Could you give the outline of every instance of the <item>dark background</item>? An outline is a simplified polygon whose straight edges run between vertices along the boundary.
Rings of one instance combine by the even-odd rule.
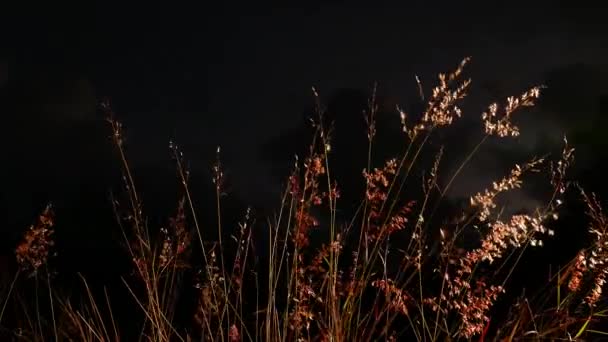
[[[132,4],[101,2],[8,8],[4,13],[0,63],[0,109],[3,131],[0,144],[3,161],[1,170],[2,232],[11,238],[1,240],[9,247],[19,232],[48,201],[65,210],[61,217],[81,216],[79,226],[71,236],[87,247],[97,247],[95,226],[110,216],[102,209],[110,190],[118,190],[116,181],[118,162],[108,141],[109,129],[97,106],[102,97],[109,97],[126,130],[128,152],[149,208],[162,208],[175,186],[174,168],[167,148],[171,138],[184,150],[201,197],[209,191],[211,165],[217,145],[221,146],[229,192],[236,201],[259,207],[273,207],[278,201],[282,180],[297,148],[308,139],[303,130],[312,100],[310,87],[315,86],[339,118],[338,131],[346,142],[364,140],[361,112],[373,83],[378,82],[382,113],[379,119],[389,131],[399,126],[396,104],[415,111],[417,98],[414,77],[418,74],[429,92],[437,73],[450,70],[466,56],[473,58],[467,74],[474,80],[461,124],[447,136],[448,155],[460,156],[477,141],[479,113],[490,103],[542,83],[548,86],[537,109],[518,116],[516,120],[523,128],[521,137],[514,142],[495,144],[481,151],[451,192],[452,197],[468,196],[505,172],[512,163],[530,155],[558,151],[565,133],[577,149],[577,172],[595,191],[603,192],[603,161],[606,143],[603,132],[608,104],[606,83],[608,38],[603,21],[607,12],[603,7],[561,6],[556,2],[523,6],[516,3],[490,6],[416,2],[403,6],[333,1],[329,2],[308,2],[296,6],[217,4],[201,6],[155,2]],[[521,193],[517,203],[536,203],[530,194]]]
[[[120,191],[119,164],[109,141],[110,131],[98,106],[100,99],[110,97],[115,112],[124,124],[129,155],[152,223],[159,224],[173,211],[178,185],[167,145],[173,139],[184,152],[192,172],[193,188],[204,216],[213,217],[213,209],[204,209],[212,197],[211,167],[217,146],[222,147],[229,196],[237,219],[246,204],[264,211],[278,204],[282,181],[295,153],[306,142],[305,123],[312,102],[311,87],[315,86],[336,117],[342,147],[365,139],[361,113],[374,82],[378,82],[382,124],[389,132],[384,138],[389,143],[401,123],[394,108],[398,104],[412,111],[420,110],[414,75],[418,75],[429,92],[439,72],[450,71],[466,56],[473,57],[466,74],[474,80],[461,122],[446,136],[447,154],[456,156],[445,172],[454,170],[459,159],[479,138],[478,116],[488,104],[540,84],[547,85],[537,108],[517,115],[516,121],[522,128],[522,136],[508,143],[491,143],[473,160],[449,195],[452,200],[467,197],[508,171],[514,161],[522,162],[532,155],[559,153],[564,133],[577,150],[575,174],[589,190],[607,198],[604,176],[607,141],[604,134],[608,112],[608,36],[605,22],[608,12],[602,5],[573,7],[554,2],[461,5],[457,3],[413,1],[397,7],[375,2],[313,1],[291,6],[262,3],[243,5],[235,3],[183,4],[150,1],[137,4],[102,2],[21,6],[3,11],[0,63],[1,166],[0,171],[0,239],[4,255],[10,253],[21,233],[48,201],[57,207],[58,235],[63,237],[59,257],[78,270],[97,264],[94,272],[105,272],[110,241],[119,239],[108,200],[110,191]],[[518,192],[512,200],[521,207],[532,207],[538,200],[533,193]],[[583,234],[585,227],[571,227],[570,234]],[[359,177],[361,169],[355,169],[353,177]]]

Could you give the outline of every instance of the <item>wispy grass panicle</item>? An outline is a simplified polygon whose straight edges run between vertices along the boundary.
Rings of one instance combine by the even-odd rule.
[[[605,214],[600,203],[595,194],[588,195],[583,189],[580,189],[583,199],[587,206],[587,214],[590,220],[589,231],[593,238],[593,243],[588,249],[580,250],[576,257],[568,285],[569,291],[578,292],[584,289],[588,289],[588,293],[584,296],[584,302],[591,306],[595,306],[602,294],[608,271],[608,218]]]
[[[489,106],[487,111],[483,112],[481,117],[484,124],[485,133],[489,135],[495,135],[499,137],[506,137],[508,136],[515,137],[519,136],[520,132],[519,127],[514,124],[512,120],[512,114],[522,107],[528,107],[533,106],[540,95],[540,91],[541,87],[534,87],[517,97],[508,97],[506,105],[504,105],[501,109],[498,104],[494,103]],[[498,117],[498,112],[502,109],[503,112],[501,118]]]
[[[53,228],[55,217],[51,204],[47,206],[38,217],[36,222],[25,232],[22,242],[17,247],[15,251],[16,258],[21,272],[28,273],[33,276],[37,273],[39,269],[47,263],[50,253],[50,249],[55,244],[52,236],[54,232]]]

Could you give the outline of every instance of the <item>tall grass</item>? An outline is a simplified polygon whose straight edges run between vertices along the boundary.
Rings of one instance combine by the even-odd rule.
[[[122,127],[108,104],[104,106],[123,173],[124,194],[113,200],[116,218],[132,263],[133,274],[123,276],[123,283],[142,316],[139,337],[145,341],[346,341],[399,340],[440,341],[458,340],[573,339],[607,334],[597,329],[607,312],[601,295],[606,275],[607,220],[597,199],[580,190],[590,218],[589,231],[596,240],[553,275],[539,295],[525,296],[507,295],[511,278],[528,249],[541,248],[546,240],[560,237],[555,224],[572,183],[566,175],[573,158],[573,150],[564,138],[564,149],[554,158],[532,158],[504,171],[505,176],[470,196],[469,205],[454,217],[442,217],[441,203],[466,167],[488,141],[518,137],[520,130],[512,118],[525,108],[534,105],[542,89],[536,86],[501,103],[491,104],[480,116],[481,139],[452,173],[444,172],[445,147],[433,148],[427,143],[463,115],[459,105],[466,96],[471,81],[462,77],[469,59],[465,59],[452,73],[442,74],[428,96],[419,82],[420,93],[428,105],[418,118],[398,109],[403,135],[404,152],[375,166],[376,106],[375,88],[365,115],[368,142],[366,170],[351,170],[366,186],[351,215],[346,218],[341,210],[340,182],[332,173],[332,131],[327,122],[319,95],[314,91],[316,109],[312,121],[313,132],[307,155],[296,157],[275,215],[259,223],[248,209],[238,227],[225,227],[222,201],[224,178],[219,147],[213,170],[217,227],[202,226],[189,185],[190,175],[178,146],[169,144],[177,169],[181,198],[166,228],[149,227],[140,193],[127,158]],[[110,294],[95,297],[84,278],[85,300],[78,305],[52,294],[50,277],[46,283],[52,319],[41,319],[41,311],[36,305],[35,321],[25,327],[27,339],[105,341],[120,340],[124,328],[134,324],[115,321]],[[16,285],[29,281],[19,276],[36,272],[47,261],[52,220],[47,208],[16,250],[19,268],[4,297],[0,322]],[[505,194],[526,186],[528,178],[538,182],[544,175],[548,191],[536,194],[545,202],[530,212],[510,213],[509,203],[499,204]],[[500,301],[515,299],[509,315],[501,315],[495,308]],[[254,230],[263,231],[256,244]],[[268,250],[254,249],[263,244]],[[30,317],[25,307],[22,316]],[[12,326],[21,327],[18,319]]]

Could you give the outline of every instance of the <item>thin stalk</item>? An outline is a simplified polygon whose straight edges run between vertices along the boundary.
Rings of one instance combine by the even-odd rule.
[[[6,298],[2,307],[2,309],[0,312],[0,324],[2,321],[3,315],[6,308],[8,302],[12,293],[12,291],[17,280],[20,274],[20,270],[17,270],[9,288],[9,290]]]

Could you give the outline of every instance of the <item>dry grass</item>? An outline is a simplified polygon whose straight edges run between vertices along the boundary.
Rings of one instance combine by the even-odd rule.
[[[200,224],[189,187],[189,175],[183,156],[175,144],[170,145],[176,165],[182,198],[167,226],[155,230],[148,226],[141,199],[126,156],[122,127],[108,106],[104,105],[123,170],[124,197],[114,200],[116,219],[124,235],[124,245],[131,257],[133,272],[122,280],[142,314],[141,341],[239,341],[244,340],[287,341],[356,341],[416,339],[420,341],[548,339],[569,340],[605,333],[594,329],[606,314],[601,294],[608,270],[606,219],[598,200],[582,191],[590,219],[590,232],[595,240],[550,280],[541,296],[518,298],[509,316],[496,322],[493,309],[507,291],[510,279],[527,249],[542,247],[546,239],[560,236],[554,225],[570,184],[566,173],[573,160],[573,149],[566,142],[562,152],[555,160],[534,158],[512,169],[486,189],[471,194],[469,207],[456,217],[438,218],[437,208],[468,163],[489,139],[508,139],[520,135],[513,118],[522,108],[534,105],[542,88],[535,87],[518,96],[507,98],[505,105],[491,104],[481,116],[482,137],[453,173],[444,175],[442,167],[444,148],[432,152],[427,143],[438,130],[447,129],[464,114],[458,106],[465,97],[471,80],[461,79],[469,59],[465,59],[451,74],[440,74],[438,84],[432,89],[426,109],[418,120],[399,109],[406,151],[380,165],[372,165],[376,127],[375,88],[365,117],[368,127],[368,167],[361,173],[365,188],[354,217],[340,217],[340,182],[332,177],[331,130],[324,126],[323,109],[318,96],[312,141],[307,155],[296,159],[276,215],[258,226],[249,210],[228,241],[222,240],[229,227],[223,227],[222,199],[224,176],[218,147],[213,180],[216,192],[217,238],[211,241],[211,230]],[[76,306],[68,300],[54,297],[49,276],[48,287],[52,320],[44,320],[36,305],[36,319],[29,320],[27,339],[107,341],[120,339],[123,324],[115,323],[109,294],[96,299],[84,278],[86,302]],[[36,274],[48,259],[53,215],[48,207],[15,250],[19,269],[4,300],[0,323],[20,273]],[[544,174],[551,191],[537,196],[545,198],[543,205],[532,211],[506,215],[497,199],[526,185],[526,177],[533,173]],[[261,227],[269,250],[254,252],[253,227]],[[197,307],[190,309],[179,300],[192,286],[197,290],[187,299]],[[424,153],[436,153],[431,165],[421,165]],[[414,166],[428,170],[422,178],[411,174]],[[417,198],[408,198],[413,187],[421,190]],[[177,318],[181,309],[190,319]],[[54,317],[58,310],[61,324]]]

